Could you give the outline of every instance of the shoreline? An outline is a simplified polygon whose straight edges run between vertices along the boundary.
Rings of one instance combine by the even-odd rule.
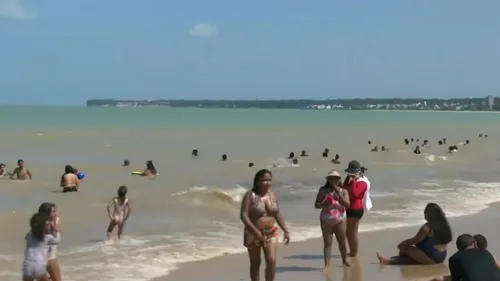
[[[332,258],[333,279],[328,278],[325,280],[364,281],[363,275],[370,276],[369,281],[408,280],[420,281],[429,280],[435,277],[448,274],[447,261],[441,265],[431,266],[387,266],[382,268],[375,257],[378,251],[384,256],[391,256],[397,254],[396,242],[411,237],[419,230],[417,226],[406,226],[398,228],[369,231],[360,233],[361,248],[358,260],[351,260],[351,267],[342,268],[335,242]],[[228,281],[233,280],[248,280],[248,260],[246,252],[243,252],[214,257],[209,259],[178,264],[178,268],[166,275],[152,279],[149,281],[216,280]],[[287,280],[305,280],[305,278],[326,279],[320,271],[323,264],[321,249],[322,245],[322,238],[313,238],[303,241],[293,242],[286,246],[278,245],[276,281]],[[500,201],[489,204],[487,208],[475,214],[449,218],[453,233],[453,239],[464,232],[473,234],[480,233],[489,238],[490,250],[494,256],[500,255],[500,242],[493,238],[496,233],[495,223],[500,217]],[[449,244],[447,259],[455,252],[455,239]],[[261,267],[261,274],[263,274],[264,263]],[[481,217],[481,220],[475,220],[476,217]],[[362,271],[358,275],[354,271]],[[372,247],[376,244],[376,249]]]

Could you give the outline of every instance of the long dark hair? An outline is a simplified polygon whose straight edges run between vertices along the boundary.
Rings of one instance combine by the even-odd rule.
[[[64,179],[64,176],[67,174],[74,173],[74,168],[70,165],[65,165],[65,169],[64,169],[65,171],[61,177],[61,183]]]
[[[259,193],[259,183],[266,174],[268,174],[272,176],[272,174],[269,170],[265,169],[261,169],[255,174],[253,182],[252,192],[257,193]]]
[[[157,171],[154,165],[152,160],[148,160],[146,163],[146,168],[152,173],[157,173]]]
[[[429,226],[432,231],[434,238],[438,244],[447,244],[452,241],[452,233],[451,228],[445,214],[439,205],[435,203],[428,203],[424,211],[427,222]]]
[[[41,241],[43,241],[45,237],[45,230],[48,219],[48,216],[44,214],[40,213],[36,213],[31,217],[30,222],[30,226],[32,235],[37,239]]]
[[[43,214],[41,215],[46,215],[48,218],[50,215],[53,207],[54,209],[56,206],[55,204],[48,202],[44,202],[39,206],[38,213]]]
[[[476,244],[476,247],[482,250],[486,249],[488,244],[487,241],[486,237],[480,234],[477,234],[473,236],[473,238]]]

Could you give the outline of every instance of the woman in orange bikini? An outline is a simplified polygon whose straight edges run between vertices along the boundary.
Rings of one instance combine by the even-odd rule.
[[[251,281],[259,281],[259,270],[261,262],[261,250],[263,251],[266,263],[265,276],[265,281],[273,281],[275,277],[276,265],[276,246],[279,234],[277,224],[284,232],[284,244],[286,245],[290,242],[290,237],[278,204],[275,193],[271,191],[272,183],[272,173],[266,169],[262,169],[255,174],[252,190],[246,193],[242,201],[241,208],[240,217],[245,226],[244,233],[244,244],[247,249],[250,260],[250,275]]]
[[[334,234],[338,244],[342,259],[343,265],[348,266],[350,265],[347,259],[346,228],[346,209],[350,204],[348,191],[342,188],[341,175],[336,171],[331,171],[326,178],[327,180],[324,186],[319,189],[315,203],[315,208],[321,209],[320,218],[320,222],[324,244],[324,255],[325,269],[329,268],[333,238]]]

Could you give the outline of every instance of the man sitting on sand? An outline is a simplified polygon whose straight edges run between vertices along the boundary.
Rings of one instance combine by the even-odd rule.
[[[440,279],[434,279],[434,281],[440,280],[455,281],[482,281],[487,280],[496,281],[500,281],[500,273],[495,260],[489,251],[484,248],[487,244],[485,239],[478,244],[472,235],[468,234],[462,234],[456,239],[456,244],[458,251],[449,258],[449,265],[450,275]],[[478,237],[483,239],[483,236]]]

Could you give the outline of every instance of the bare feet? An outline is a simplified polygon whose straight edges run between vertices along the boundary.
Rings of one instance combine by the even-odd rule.
[[[348,259],[344,259],[343,261],[343,265],[347,267],[351,266],[350,265],[350,263],[346,260]]]
[[[378,253],[377,252],[377,257],[379,261],[380,264],[383,265],[390,265],[390,260],[382,256]]]

